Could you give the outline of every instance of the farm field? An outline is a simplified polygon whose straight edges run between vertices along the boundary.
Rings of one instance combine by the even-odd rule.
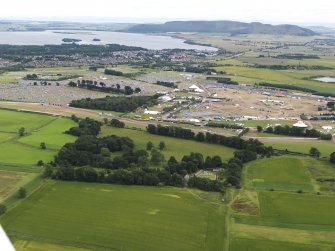
[[[113,135],[122,136],[127,136],[134,140],[135,146],[138,149],[146,149],[146,145],[148,141],[153,142],[156,147],[159,145],[159,142],[164,141],[166,145],[166,149],[162,151],[167,161],[171,156],[175,156],[177,159],[181,159],[184,155],[188,155],[192,152],[199,152],[206,156],[212,156],[217,155],[221,157],[222,159],[227,160],[232,157],[235,150],[234,149],[222,146],[204,143],[186,140],[173,138],[150,134],[144,131],[141,131],[129,129],[124,129],[109,127],[103,127],[102,129],[101,136]]]
[[[11,196],[18,191],[19,188],[23,186],[37,176],[37,174],[31,173],[16,172],[0,170],[0,203],[4,202],[7,199]]]
[[[63,118],[58,118],[45,115],[5,110],[0,110],[0,156],[1,164],[28,165],[36,165],[37,161],[41,160],[45,162],[51,161],[59,149],[67,142],[71,142],[75,140],[75,137],[63,133],[76,124],[69,119]],[[22,137],[18,136],[18,131],[21,127],[25,128],[26,135]],[[47,149],[44,150],[40,149],[40,145],[43,141],[47,144]]]
[[[233,62],[227,66],[219,66],[214,68],[218,71],[223,71],[233,79],[238,81],[242,81],[242,83],[251,84],[265,82],[276,84],[290,84],[315,90],[321,92],[335,93],[335,88],[333,84],[329,83],[324,83],[314,80],[306,79],[315,76],[331,76],[335,75],[335,70],[278,70],[266,69],[250,67],[243,62],[249,62],[249,64],[257,63],[263,65],[278,65],[289,64],[315,66],[333,67],[333,57],[322,57],[321,59],[309,60],[280,60],[273,58],[257,58],[252,54],[248,54],[237,59],[242,63],[237,62]],[[224,63],[224,62],[217,62],[217,64]]]
[[[259,140],[263,142],[266,146],[271,146],[275,149],[281,150],[285,150],[286,149],[290,151],[303,153],[308,154],[311,148],[311,147],[315,147],[321,152],[321,156],[326,157],[328,157],[335,149],[335,145],[333,142],[321,140],[306,140],[302,139],[286,140],[285,141],[278,139],[275,138],[271,139],[268,138],[264,139],[260,138]]]
[[[53,245],[54,250],[62,250],[62,245],[92,250],[100,250],[107,246],[111,250],[157,250],[157,246],[161,250],[222,250],[223,244],[223,226],[224,222],[223,209],[219,203],[219,194],[210,194],[196,190],[173,188],[157,188],[95,184],[55,182],[49,181],[43,187],[3,217],[0,221],[13,240],[18,250],[32,250],[35,246],[37,251],[48,245]],[[23,241],[32,246],[31,249],[20,249]]]
[[[298,191],[296,190],[310,191],[310,192],[314,190],[312,184],[310,176],[308,172],[308,168],[304,164],[304,159],[295,157],[285,156],[275,157],[268,159],[264,159],[256,161],[251,162],[245,166],[245,182],[247,186],[254,187],[260,189],[272,189],[279,190]]]
[[[335,246],[335,223],[334,219],[335,199],[333,192],[333,184],[325,184],[316,180],[321,177],[327,178],[334,177],[335,173],[334,167],[327,162],[307,157],[287,156],[280,156],[267,159],[262,159],[248,163],[245,168],[243,178],[245,187],[237,193],[232,203],[232,210],[231,214],[229,246],[229,251],[266,250],[285,250],[333,251]],[[298,194],[298,189],[304,191]]]

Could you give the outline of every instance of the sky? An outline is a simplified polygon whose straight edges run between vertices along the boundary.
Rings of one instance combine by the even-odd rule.
[[[161,22],[171,20],[225,20],[248,21],[258,21],[272,23],[318,24],[335,24],[335,0],[92,0],[14,0],[1,0],[0,19],[15,19],[20,20],[24,19],[61,21],[60,20],[72,21],[121,22]]]

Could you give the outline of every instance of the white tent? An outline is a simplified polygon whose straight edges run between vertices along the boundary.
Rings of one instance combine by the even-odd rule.
[[[292,126],[302,128],[306,128],[309,126],[307,125],[302,121],[299,121]]]

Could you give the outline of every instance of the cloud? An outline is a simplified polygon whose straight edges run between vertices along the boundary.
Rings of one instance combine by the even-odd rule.
[[[273,21],[282,22],[286,23],[291,22],[309,23],[313,22],[322,23],[330,23],[334,22],[335,1],[331,0],[320,0],[316,1],[302,0],[213,0],[200,1],[196,0],[99,0],[89,1],[75,0],[12,0],[1,3],[0,16],[16,18],[29,17],[39,18],[40,17],[48,17],[51,19],[59,19],[67,17],[93,17],[115,19],[125,18],[130,19],[158,19],[165,20],[180,19],[235,20],[262,21],[268,22]]]

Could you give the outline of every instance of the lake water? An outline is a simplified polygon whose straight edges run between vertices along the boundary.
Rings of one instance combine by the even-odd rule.
[[[315,80],[322,82],[329,83],[335,83],[335,78],[331,77],[324,77],[320,78],[316,78]]]
[[[114,44],[118,44],[130,46],[136,46],[148,49],[160,50],[165,49],[184,49],[205,50],[214,51],[218,49],[205,46],[191,45],[184,43],[184,40],[174,38],[167,36],[157,36],[140,34],[115,32],[91,31],[52,31],[32,32],[0,32],[0,44],[21,45],[58,45],[63,43],[62,39],[67,38],[83,40],[77,44],[93,44],[97,45]],[[93,39],[99,39],[102,41],[93,41]]]

